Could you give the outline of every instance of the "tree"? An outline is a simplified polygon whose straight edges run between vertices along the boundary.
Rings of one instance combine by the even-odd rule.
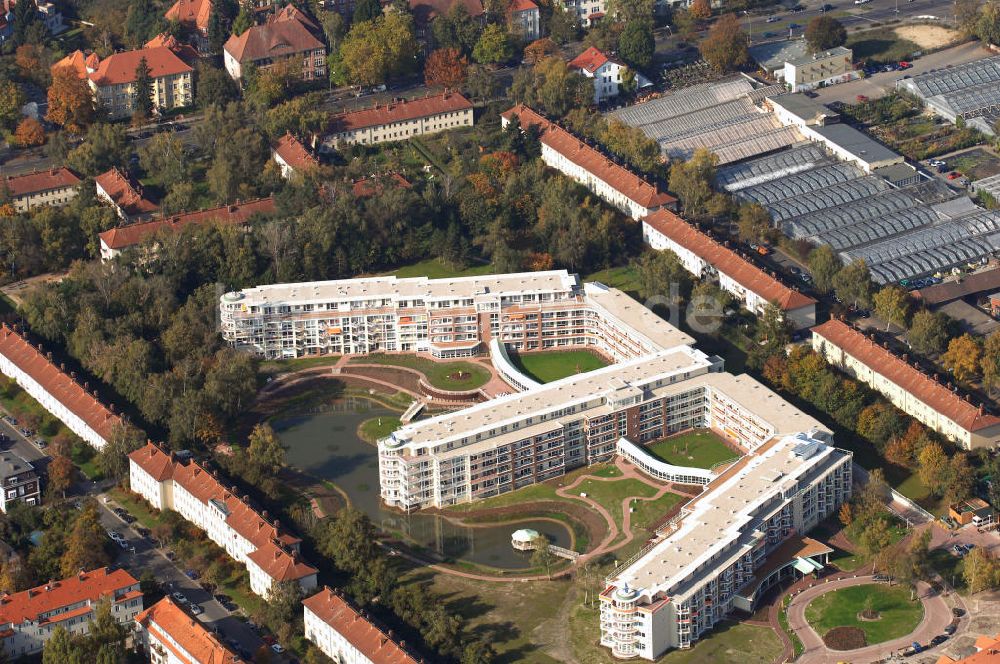
[[[949,479],[945,492],[946,501],[951,504],[970,498],[975,491],[976,475],[969,463],[967,454],[963,452],[956,452],[950,460],[948,470]]]
[[[627,24],[631,22],[648,20],[652,19],[655,6],[654,0],[610,0],[607,7],[609,15],[613,16],[618,22]]]
[[[621,157],[640,171],[651,173],[659,171],[662,164],[662,158],[659,144],[654,140],[648,137],[641,129],[627,125],[616,118],[612,118],[606,125],[604,131],[600,133],[600,140],[608,150]]]
[[[24,93],[19,85],[5,78],[0,78],[0,129],[7,131],[11,131],[15,128],[21,116],[20,111],[26,100]]]
[[[699,21],[688,8],[681,7],[673,11],[673,23],[676,33],[683,39],[687,41],[692,41],[697,38],[699,27]]]
[[[132,427],[124,425],[116,425],[112,432],[111,437],[98,454],[98,465],[105,478],[113,480],[121,484],[126,481],[129,471],[129,465],[128,454],[142,447],[144,443],[140,432]]]
[[[693,0],[690,6],[689,11],[692,17],[700,20],[704,20],[711,17],[711,8],[709,0]]]
[[[901,434],[904,423],[896,409],[884,402],[878,401],[866,407],[859,413],[856,427],[858,434],[875,444],[878,449],[882,450],[893,436]]]
[[[734,71],[745,65],[749,60],[747,38],[734,13],[727,13],[720,17],[710,28],[708,34],[699,47],[702,57],[715,69],[720,72]]]
[[[18,125],[14,137],[14,141],[21,147],[26,147],[39,146],[44,144],[46,138],[44,129],[38,121],[31,117],[23,119]]]
[[[431,24],[434,44],[439,48],[453,48],[459,50],[463,55],[470,56],[482,30],[477,21],[471,17],[464,3],[454,3],[445,14],[437,17]]]
[[[978,17],[974,25],[975,34],[983,43],[994,44],[1000,43],[1000,3],[996,2],[987,2],[980,7],[978,13]]]
[[[658,251],[646,249],[635,264],[642,296],[647,299],[654,298],[663,298],[671,295],[671,286],[675,284],[688,284],[690,280],[680,260],[674,252],[668,250]]]
[[[986,341],[984,342],[980,361],[980,368],[984,385],[991,394],[993,390],[1000,382],[1000,335],[993,334],[987,337]]]
[[[559,53],[559,47],[553,39],[549,38],[541,38],[530,43],[524,49],[524,62],[529,65],[535,65],[544,58],[554,56]]]
[[[43,647],[42,656],[42,664],[83,664],[85,657],[81,647],[76,642],[63,625],[57,625]]]
[[[962,573],[969,592],[973,594],[995,587],[997,578],[997,563],[985,547],[976,547],[966,555]]]
[[[164,187],[169,189],[186,180],[188,175],[188,167],[187,158],[182,141],[173,134],[160,131],[147,141],[139,150],[139,163],[147,174],[156,176]]]
[[[372,21],[383,15],[381,3],[377,0],[357,0],[352,17],[352,23],[356,25],[363,22]]]
[[[60,493],[64,498],[66,492],[73,484],[75,477],[75,467],[70,459],[67,456],[61,455],[54,456],[47,469],[48,481],[49,490]]]
[[[930,441],[918,453],[918,473],[922,482],[936,495],[943,495],[949,480],[949,460],[941,446],[936,442]]]
[[[376,85],[385,81],[390,76],[408,73],[414,64],[417,53],[417,45],[413,35],[412,17],[392,12],[372,20],[354,24],[341,45],[340,56],[349,78],[353,83],[361,85]]]
[[[213,104],[223,105],[231,101],[235,101],[239,96],[239,87],[224,70],[211,66],[206,60],[201,60],[198,64],[195,80],[195,100],[199,109],[203,110]]]
[[[240,10],[235,18],[232,22],[231,29],[231,33],[236,36],[240,36],[254,25],[254,21],[251,7],[241,4]]]
[[[958,381],[967,381],[972,379],[976,376],[979,369],[981,352],[979,343],[976,338],[967,333],[960,337],[951,339],[947,349],[941,358],[945,367],[951,371]]]
[[[134,48],[138,48],[157,34],[161,33],[165,23],[159,9],[152,0],[131,0],[128,5],[124,29],[127,43]]]
[[[78,514],[70,532],[66,538],[66,548],[60,561],[61,575],[67,577],[77,573],[82,570],[92,570],[109,564],[110,558],[104,548],[106,537],[104,529],[100,523],[96,503],[88,502]]]
[[[217,53],[221,51],[226,41],[231,34],[228,21],[222,14],[220,9],[216,3],[212,3],[207,24],[206,35],[209,47],[211,53]]]
[[[551,17],[549,21],[549,34],[552,40],[561,45],[577,40],[580,30],[579,22],[575,11],[564,10],[557,5],[553,9]]]
[[[812,53],[828,50],[838,46],[842,46],[846,41],[847,36],[845,27],[837,20],[829,16],[821,15],[810,20],[805,29],[804,34],[808,48]]]
[[[504,27],[498,24],[489,24],[483,31],[473,50],[472,55],[475,61],[482,64],[497,64],[508,61],[513,56],[513,47],[509,34]]]
[[[820,293],[827,294],[833,289],[833,280],[841,266],[840,260],[829,245],[824,244],[815,248],[809,255],[808,268],[814,282],[815,287]]]
[[[653,24],[651,19],[629,21],[619,37],[618,44],[619,56],[631,67],[641,70],[647,69],[652,63],[655,47],[653,31]]]
[[[923,308],[913,315],[908,335],[908,340],[911,346],[920,353],[926,354],[939,353],[943,351],[949,338],[948,319],[944,314],[932,312]]]
[[[83,132],[94,119],[95,109],[92,93],[86,81],[79,77],[72,67],[57,67],[53,73],[52,82],[48,90],[48,110],[46,119],[61,126],[71,133],[78,134]]]
[[[758,203],[742,203],[738,209],[737,228],[740,239],[746,241],[759,242],[769,237],[772,231],[770,214],[766,208]]]
[[[13,39],[14,43],[19,45],[29,43],[29,38],[36,33],[35,29],[41,22],[38,14],[37,5],[33,2],[23,2],[19,7],[16,3],[13,7]]]
[[[515,73],[509,94],[512,98],[525,104],[539,109],[551,116],[564,117],[574,109],[593,103],[593,86],[591,81],[569,67],[561,57],[548,57],[538,61],[531,69],[521,68]]]
[[[549,546],[549,541],[545,536],[539,534],[531,543],[532,548],[531,563],[533,567],[544,569],[547,576],[550,576],[550,569],[554,558]]]
[[[858,544],[865,555],[871,558],[875,558],[892,543],[892,535],[885,519],[881,518],[874,518],[869,521],[861,532],[858,538]]]
[[[30,588],[32,584],[31,572],[25,564],[20,555],[15,555],[0,565],[0,593],[5,592],[13,594]]]
[[[88,623],[87,646],[91,653],[98,653],[97,660],[115,663],[120,662],[124,659],[126,638],[129,630],[125,625],[119,623],[112,611],[110,599],[106,597],[99,600],[94,611],[94,616]]]
[[[888,331],[891,323],[895,323],[901,327],[905,328],[909,309],[909,298],[907,292],[897,285],[890,285],[884,287],[875,294],[873,300],[876,313],[886,321],[886,330]]]
[[[433,51],[428,57],[425,63],[425,84],[429,87],[438,87],[446,89],[457,90],[461,88],[466,79],[468,71],[468,59],[456,48],[445,48]]]
[[[685,213],[691,217],[699,217],[705,215],[708,210],[708,204],[714,193],[712,186],[719,158],[705,148],[697,148],[689,160],[685,162],[675,161],[670,167],[668,188],[677,195],[681,202]]]
[[[843,267],[835,276],[832,281],[833,287],[836,295],[841,301],[852,303],[854,307],[863,306],[870,306],[874,289],[869,269],[863,259],[858,259]]]
[[[284,465],[284,448],[276,434],[269,424],[265,423],[256,425],[251,432],[249,437],[248,454],[249,460],[263,472],[268,473],[276,473]]]

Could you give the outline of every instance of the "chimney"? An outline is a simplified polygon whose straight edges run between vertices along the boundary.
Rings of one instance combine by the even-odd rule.
[[[978,414],[981,416],[985,414],[984,404],[980,403],[978,409]]]
[[[89,381],[84,381],[83,386],[84,390],[89,392]]]
[[[75,371],[71,371],[70,374],[71,380],[72,378],[75,382],[76,376],[76,375]]]
[[[50,351],[49,350],[46,354],[46,357],[51,363],[52,359],[52,352]]]
[[[64,374],[66,369],[65,364],[66,363],[60,363],[60,369]]]
[[[261,513],[261,515],[266,521],[269,517],[269,515],[267,510],[263,510]]]

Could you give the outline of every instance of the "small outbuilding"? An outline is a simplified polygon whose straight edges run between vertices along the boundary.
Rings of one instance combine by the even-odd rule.
[[[514,549],[524,551],[530,551],[536,549],[539,538],[542,537],[538,531],[531,529],[526,528],[515,531],[512,535],[512,539],[511,544]]]

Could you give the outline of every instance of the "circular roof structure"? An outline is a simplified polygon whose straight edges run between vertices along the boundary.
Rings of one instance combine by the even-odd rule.
[[[512,534],[512,541],[523,543],[531,543],[541,535],[536,530],[524,528],[526,529],[519,529]]]

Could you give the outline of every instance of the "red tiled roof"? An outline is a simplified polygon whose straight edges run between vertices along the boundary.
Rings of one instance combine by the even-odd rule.
[[[148,440],[146,446],[129,454],[129,458],[133,461],[156,481],[161,482],[172,477],[174,465],[170,455]]]
[[[812,332],[836,346],[942,415],[969,431],[977,431],[1000,424],[1000,417],[987,413],[913,366],[841,320],[833,319],[812,328]]]
[[[814,304],[814,299],[783,284],[775,278],[696,228],[675,214],[667,210],[659,210],[644,218],[643,222],[676,243],[692,252],[748,290],[787,311]]]
[[[324,44],[315,37],[301,18],[301,13],[289,12],[275,16],[273,20],[263,25],[253,26],[240,35],[231,35],[223,47],[234,59],[241,63],[269,58],[279,58],[295,53],[324,49]]]
[[[132,216],[152,213],[158,209],[157,205],[143,197],[140,185],[134,182],[115,167],[96,177],[95,182],[107,193],[117,206],[121,208],[127,216]]]
[[[121,417],[104,405],[73,378],[62,370],[13,329],[4,324],[0,328],[0,353],[37,383],[65,407],[81,419],[105,440],[110,439],[115,426],[123,424]]]
[[[276,581],[281,582],[297,580],[317,573],[317,569],[307,564],[296,554],[291,554],[271,541],[250,553],[248,557],[270,577]]]
[[[569,67],[588,71],[592,74],[610,60],[605,54],[595,47],[590,47],[568,63]]]
[[[10,595],[0,595],[0,625],[9,623],[16,625],[29,621],[38,621],[42,614],[81,602],[88,601],[95,602],[106,596],[114,596],[139,582],[126,571],[122,569],[109,572],[107,568],[100,568],[89,572],[83,572],[65,579]],[[131,598],[135,596],[130,593],[118,597],[118,600]],[[53,621],[63,618],[65,614],[51,617]]]
[[[272,196],[263,199],[205,210],[178,214],[171,217],[117,227],[98,234],[101,240],[108,248],[119,250],[139,244],[144,240],[162,230],[176,231],[188,226],[215,222],[226,225],[246,224],[253,214],[272,214],[277,210]]]
[[[155,47],[115,53],[102,60],[94,73],[88,77],[99,87],[129,83],[135,81],[136,69],[144,57],[150,70],[150,75],[154,79],[166,76],[190,73],[193,69],[168,48],[164,46]]]
[[[417,659],[408,653],[387,634],[383,632],[363,616],[345,600],[327,587],[304,601],[303,605],[342,636],[365,657],[374,664],[417,664]]]
[[[394,172],[387,175],[361,179],[352,183],[352,191],[355,198],[364,198],[374,196],[383,192],[387,183],[394,185],[395,187],[408,189],[412,188],[412,184],[400,174]]]
[[[538,10],[538,5],[531,0],[512,0],[512,1],[507,10],[512,13],[527,11]]]
[[[4,181],[10,195],[15,197],[27,194],[31,194],[77,186],[82,180],[69,169],[64,167],[60,167],[44,171],[40,171],[22,175],[12,176],[7,176]]]
[[[198,620],[177,604],[170,596],[167,596],[135,617],[135,621],[145,629],[174,654],[178,660],[192,664],[237,664],[243,660],[222,643]],[[183,651],[179,651],[174,643],[178,644]]]
[[[88,75],[87,68],[87,59],[91,60],[94,65],[98,63],[93,61],[97,58],[92,52],[89,57],[80,50],[75,50],[51,66],[50,71],[54,71],[59,68],[64,67],[71,67],[81,79],[86,79]]]
[[[332,118],[332,131],[337,132],[354,130],[428,117],[448,112],[462,111],[473,108],[471,102],[458,92],[446,92],[441,94],[386,104],[377,104],[371,108],[357,110],[341,114]]]
[[[986,291],[994,291],[1000,289],[1000,267],[990,270],[979,272],[963,277],[959,280],[945,282],[920,289],[912,295],[916,298],[921,300],[928,306],[939,305]]]
[[[164,16],[168,21],[175,20],[188,27],[195,26],[203,33],[207,31],[212,5],[212,0],[177,0],[166,12]]]
[[[540,141],[574,163],[610,185],[644,208],[653,209],[677,202],[674,197],[664,192],[660,192],[656,186],[647,182],[626,168],[616,163],[599,151],[527,106],[519,104],[502,114],[505,119],[510,119],[516,115],[522,127],[537,126],[540,130]]]
[[[420,25],[426,25],[438,16],[447,15],[455,5],[462,5],[470,17],[477,18],[486,13],[481,0],[409,0],[409,7],[416,23]]]
[[[319,165],[318,160],[293,136],[289,133],[287,133],[279,139],[273,151],[294,171],[305,171]]]
[[[197,51],[189,45],[180,43],[176,38],[168,33],[160,33],[146,43],[144,47],[149,48],[164,47],[170,50],[188,65],[192,66],[198,62],[199,55]]]

